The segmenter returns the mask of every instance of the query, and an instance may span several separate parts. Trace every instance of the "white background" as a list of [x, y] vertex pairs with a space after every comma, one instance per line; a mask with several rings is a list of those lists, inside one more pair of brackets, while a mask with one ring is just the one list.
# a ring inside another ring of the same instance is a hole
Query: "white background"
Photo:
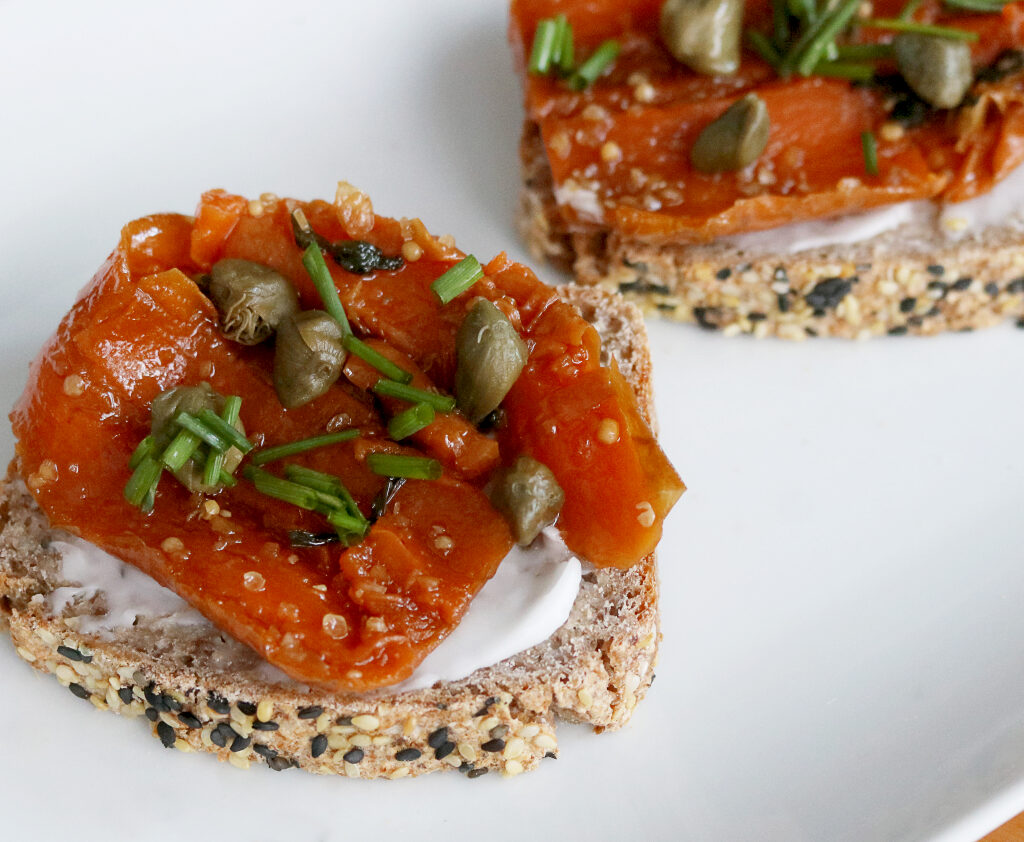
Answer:
[[[661, 552], [665, 640], [656, 683], [627, 730], [599, 736], [564, 725], [561, 758], [517, 779], [436, 776], [398, 782], [349, 781], [255, 768], [245, 773], [207, 757], [168, 752], [146, 734], [146, 724], [98, 713], [0, 647], [1, 821], [11, 839], [107, 838], [122, 832], [154, 839], [342, 840], [407, 832], [423, 838], [504, 840], [537, 833], [568, 839], [799, 840], [972, 840], [1024, 807], [1024, 535], [1023, 333], [1010, 326], [968, 335], [801, 344], [725, 338], [686, 326], [656, 323], [650, 326], [665, 448], [690, 487], [669, 522]], [[506, 44], [503, 0], [258, 3], [0, 2], [0, 403], [9, 408], [23, 387], [27, 364], [113, 245], [123, 222], [152, 211], [191, 211], [203, 189], [330, 198], [340, 177], [368, 190], [382, 214], [420, 217], [484, 259], [502, 250], [527, 258], [513, 230], [521, 96]], [[13, 452], [7, 428], [0, 431], [0, 453]]]

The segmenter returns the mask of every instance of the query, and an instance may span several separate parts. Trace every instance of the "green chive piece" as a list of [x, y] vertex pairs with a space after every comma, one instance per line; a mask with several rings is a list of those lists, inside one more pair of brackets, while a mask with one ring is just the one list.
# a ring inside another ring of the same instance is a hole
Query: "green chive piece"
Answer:
[[215, 486], [223, 469], [223, 463], [224, 457], [223, 453], [212, 451], [204, 466], [203, 483], [207, 486]]
[[910, 0], [904, 7], [900, 13], [899, 18], [905, 20], [911, 20], [917, 10], [922, 4], [924, 0]]
[[993, 14], [1002, 12], [1004, 8], [1010, 0], [944, 0], [945, 4], [950, 7], [983, 13]]
[[814, 23], [819, 17], [817, 8], [814, 0], [791, 0], [789, 7], [791, 13], [796, 17], [804, 21], [809, 25]]
[[[212, 452], [204, 467], [204, 484], [211, 487], [217, 485], [223, 471], [224, 455], [219, 452]], [[233, 430], [239, 416], [242, 399], [238, 395], [226, 396], [220, 418]]]
[[[199, 466], [204, 468], [204, 483], [206, 479], [205, 469], [210, 460], [205, 452], [206, 448], [200, 447], [194, 451], [191, 457], [193, 461]], [[216, 481], [216, 482], [227, 487], [234, 487], [237, 483], [237, 479], [222, 466]], [[212, 456], [223, 456], [215, 451], [209, 451]]]
[[161, 460], [166, 467], [173, 472], [181, 468], [196, 452], [201, 442], [199, 436], [186, 429], [182, 429], [175, 437], [163, 452]]
[[976, 32], [950, 27], [919, 23], [913, 21], [897, 19], [873, 18], [861, 21], [860, 25], [864, 27], [904, 32], [910, 32], [925, 35], [931, 35], [970, 42], [977, 42], [979, 37]]
[[786, 0], [772, 0], [773, 37], [776, 43], [781, 45], [785, 44], [790, 40], [789, 13]]
[[[155, 497], [155, 490], [163, 469], [163, 465], [151, 456], [145, 455], [140, 461], [125, 487], [124, 492], [124, 498], [133, 506], [142, 507], [150, 497]], [[151, 510], [152, 505], [147, 510]]]
[[388, 424], [388, 430], [390, 437], [397, 441], [407, 438], [432, 423], [435, 417], [434, 407], [426, 403], [419, 403], [393, 417]]
[[746, 29], [745, 34], [748, 43], [755, 52], [763, 59], [774, 68], [778, 68], [781, 60], [781, 56], [767, 37], [762, 33], [756, 30], [750, 29]]
[[557, 68], [562, 75], [567, 76], [572, 73], [575, 63], [575, 55], [573, 31], [572, 26], [563, 14], [558, 17], [564, 22], [560, 27], [559, 34], [560, 42], [558, 53]]
[[450, 412], [454, 410], [456, 402], [454, 397], [444, 395], [420, 389], [385, 379], [380, 379], [371, 389], [378, 394], [393, 397], [413, 403], [426, 403], [438, 412]]
[[576, 91], [582, 91], [590, 85], [613, 63], [620, 53], [621, 47], [617, 40], [610, 39], [603, 42], [585, 62], [579, 66], [569, 81], [570, 87]]
[[442, 304], [447, 304], [456, 297], [467, 290], [484, 276], [481, 265], [473, 255], [468, 255], [458, 263], [452, 266], [431, 284], [431, 288]]
[[175, 424], [192, 433], [216, 451], [225, 452], [231, 445], [215, 432], [203, 421], [196, 416], [184, 411], [178, 413], [174, 420]]
[[834, 78], [848, 79], [854, 81], [868, 81], [874, 77], [876, 70], [874, 65], [835, 61], [833, 62], [820, 62], [814, 67], [813, 74]]
[[866, 131], [861, 134], [862, 147], [866, 172], [870, 175], [875, 176], [879, 175], [876, 140], [872, 132]]
[[129, 460], [129, 469], [135, 470], [145, 457], [152, 456], [155, 448], [155, 441], [153, 435], [147, 435], [139, 444], [133, 452]]
[[339, 478], [335, 476], [299, 465], [292, 464], [285, 467], [285, 476], [292, 481], [336, 498], [343, 502], [351, 515], [357, 517], [362, 517], [361, 513], [355, 500]]
[[358, 437], [361, 432], [357, 429], [347, 429], [338, 432], [325, 434], [263, 449], [255, 453], [251, 459], [252, 464], [259, 466], [264, 464], [311, 450], [351, 440]]
[[325, 309], [340, 325], [343, 335], [352, 332], [343, 306], [321, 250], [318, 244], [315, 242], [309, 245], [303, 254], [302, 261], [324, 305]]
[[342, 535], [350, 535], [361, 538], [365, 535], [369, 528], [369, 522], [364, 519], [358, 519], [344, 512], [335, 511], [326, 514], [327, 519], [338, 531]]
[[208, 408], [204, 408], [199, 414], [199, 421], [205, 424], [212, 432], [225, 441], [231, 446], [236, 448], [243, 453], [247, 453], [253, 449], [253, 444], [232, 424]]
[[367, 464], [371, 471], [382, 476], [429, 480], [436, 480], [442, 475], [442, 467], [437, 460], [425, 457], [379, 453], [372, 453], [367, 458]]
[[370, 365], [387, 378], [398, 382], [408, 384], [412, 379], [412, 374], [406, 371], [383, 355], [352, 334], [348, 334], [343, 339], [343, 346], [347, 351]]
[[841, 61], [866, 61], [889, 58], [893, 55], [892, 45], [888, 44], [848, 44], [850, 45], [839, 45], [837, 58]]
[[144, 514], [147, 514], [152, 511], [155, 506], [155, 495], [156, 485], [152, 485], [149, 489], [139, 507]]
[[251, 481], [260, 493], [283, 501], [311, 511], [317, 511], [321, 503], [317, 492], [313, 489], [278, 477], [264, 470], [250, 465], [243, 470], [244, 477]]
[[547, 73], [549, 69], [557, 35], [557, 24], [554, 19], [548, 18], [540, 21], [536, 27], [529, 65], [529, 73], [542, 75]]
[[837, 9], [819, 19], [807, 32], [814, 33], [797, 55], [795, 66], [797, 72], [804, 76], [809, 76], [814, 72], [814, 68], [835, 38], [847, 25], [860, 5], [860, 0], [846, 0]]
[[233, 426], [238, 421], [242, 399], [239, 395], [231, 395], [224, 398], [224, 405], [220, 417], [227, 423]]

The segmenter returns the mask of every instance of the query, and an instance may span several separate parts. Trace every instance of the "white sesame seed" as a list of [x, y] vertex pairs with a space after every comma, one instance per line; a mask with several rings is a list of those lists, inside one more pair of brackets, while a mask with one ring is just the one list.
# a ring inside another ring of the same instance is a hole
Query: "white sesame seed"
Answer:
[[325, 711], [316, 718], [315, 722], [315, 726], [318, 733], [322, 733], [326, 732], [331, 723], [331, 715]]
[[401, 252], [404, 259], [409, 262], [417, 262], [423, 255], [423, 249], [419, 244], [412, 240], [408, 240], [402, 244]]
[[554, 751], [557, 747], [557, 742], [553, 736], [542, 733], [533, 739], [533, 744], [539, 749], [546, 751]]
[[577, 697], [583, 709], [588, 709], [593, 705], [594, 701], [592, 693], [586, 688], [582, 688], [577, 692]]
[[246, 589], [255, 592], [263, 591], [266, 583], [263, 575], [256, 571], [247, 571], [243, 576], [243, 584]]
[[84, 393], [85, 381], [80, 375], [76, 374], [66, 376], [63, 382], [63, 390], [66, 395], [74, 397], [80, 396]]
[[368, 617], [365, 622], [365, 626], [368, 631], [380, 634], [385, 633], [388, 629], [386, 621], [380, 617]]
[[478, 727], [481, 732], [489, 732], [491, 729], [500, 724], [500, 719], [495, 716], [487, 716], [478, 725]]
[[415, 732], [417, 728], [417, 720], [415, 716], [410, 716], [403, 722], [402, 731], [403, 735], [410, 738]]
[[477, 758], [477, 753], [475, 749], [471, 744], [464, 742], [458, 744], [457, 749], [458, 752], [461, 757], [468, 762], [474, 762]]
[[654, 86], [646, 80], [634, 86], [633, 91], [633, 96], [636, 101], [642, 103], [649, 103], [654, 100], [656, 93]]
[[[339, 640], [345, 638], [348, 634], [349, 630], [346, 618], [341, 615], [329, 613], [323, 616], [322, 625], [326, 634], [333, 639]], [[296, 616], [299, 610], [296, 608]]]
[[19, 646], [16, 650], [18, 655], [27, 662], [31, 663], [36, 661], [36, 658], [30, 651], [23, 647]]
[[406, 766], [399, 768], [393, 772], [388, 775], [388, 778], [393, 780], [403, 778], [410, 774], [410, 769]]
[[365, 748], [372, 745], [372, 739], [368, 734], [358, 733], [351, 736], [349, 739], [351, 745], [358, 748]]
[[74, 671], [69, 666], [62, 664], [57, 667], [55, 672], [56, 676], [61, 683], [68, 684], [75, 682], [78, 677]]
[[372, 731], [377, 730], [380, 726], [380, 721], [376, 716], [368, 714], [354, 716], [351, 721], [353, 725], [363, 731]]
[[507, 742], [503, 752], [503, 756], [506, 760], [518, 757], [523, 754], [526, 748], [526, 744], [524, 740], [518, 737], [515, 737]]
[[389, 745], [392, 741], [392, 737], [385, 735], [373, 737], [372, 742], [373, 746], [385, 746]]
[[504, 765], [504, 774], [508, 776], [513, 776], [521, 774], [524, 770], [523, 765], [518, 760], [510, 759]]
[[613, 444], [619, 440], [620, 429], [618, 424], [614, 419], [608, 418], [603, 418], [598, 427], [597, 437], [600, 442], [604, 444]]
[[234, 752], [229, 754], [228, 759], [229, 763], [239, 769], [249, 769], [250, 765], [250, 760], [248, 756], [240, 752]]
[[333, 750], [340, 750], [350, 748], [351, 744], [349, 740], [345, 735], [333, 733], [329, 733], [328, 736], [328, 746]]
[[454, 546], [454, 542], [448, 535], [441, 535], [434, 539], [435, 548], [444, 552], [450, 551]]
[[601, 146], [600, 153], [602, 160], [608, 163], [617, 162], [622, 159], [623, 154], [620, 146], [612, 141], [608, 141]]
[[540, 733], [540, 727], [534, 724], [523, 726], [517, 733], [518, 736], [525, 740], [530, 740]]
[[161, 548], [165, 553], [172, 554], [176, 554], [182, 552], [184, 549], [184, 544], [179, 538], [171, 536], [163, 540], [161, 544]]

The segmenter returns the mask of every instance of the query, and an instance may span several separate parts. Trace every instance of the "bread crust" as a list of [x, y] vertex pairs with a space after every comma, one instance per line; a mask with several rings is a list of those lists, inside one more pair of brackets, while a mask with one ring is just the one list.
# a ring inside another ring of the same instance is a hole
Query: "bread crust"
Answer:
[[820, 335], [860, 339], [881, 335], [931, 335], [950, 330], [968, 330], [991, 326], [1007, 318], [1024, 318], [1024, 224], [1017, 220], [953, 242], [933, 227], [909, 224], [862, 243], [793, 253], [738, 248], [731, 244], [652, 244], [612, 232], [578, 234], [567, 229], [555, 201], [550, 170], [536, 124], [526, 120], [520, 146], [523, 181], [517, 220], [518, 228], [534, 257], [547, 259], [574, 275], [577, 283], [618, 290], [645, 311], [728, 334], [773, 335], [796, 341]]
[[[397, 778], [456, 768], [473, 778], [491, 770], [511, 776], [536, 767], [543, 758], [557, 756], [556, 717], [592, 725], [597, 732], [623, 726], [651, 683], [659, 638], [655, 555], [630, 568], [587, 571], [568, 622], [544, 643], [457, 681], [409, 692], [331, 693], [268, 677], [259, 657], [210, 626], [175, 631], [173, 638], [143, 624], [116, 632], [112, 638], [79, 632], [79, 617], [105, 611], [102, 597], [67, 606], [59, 617], [48, 612], [46, 595], [69, 583], [62, 580], [58, 554], [48, 546], [53, 534], [14, 465], [0, 490], [0, 610], [18, 654], [36, 669], [53, 674], [76, 695], [100, 709], [146, 719], [151, 731], [166, 747], [212, 753], [242, 769], [260, 761], [278, 771], [296, 767], [320, 774]], [[637, 393], [642, 414], [653, 424], [653, 400], [646, 335], [640, 313], [620, 296], [596, 288], [564, 287], [558, 292], [600, 330], [605, 346]]]

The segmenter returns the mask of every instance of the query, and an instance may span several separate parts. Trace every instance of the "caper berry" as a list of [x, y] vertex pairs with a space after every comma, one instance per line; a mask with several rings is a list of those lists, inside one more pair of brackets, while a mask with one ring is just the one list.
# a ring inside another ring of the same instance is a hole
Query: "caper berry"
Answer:
[[665, 0], [661, 8], [660, 21], [660, 32], [663, 43], [675, 58], [699, 73], [718, 75], [733, 74], [738, 69], [740, 61], [740, 43], [744, 10], [744, 0]]
[[[180, 386], [164, 391], [153, 399], [151, 406], [151, 428], [156, 452], [162, 452], [183, 429], [174, 422], [175, 417], [182, 411], [196, 416], [205, 408], [220, 414], [223, 410], [225, 398], [204, 381], [196, 386]], [[186, 488], [195, 493], [211, 494], [223, 489], [220, 484], [208, 485], [203, 481], [204, 473], [203, 466], [191, 457], [174, 475]], [[244, 456], [235, 446], [223, 453], [223, 469], [232, 474]], [[239, 419], [233, 426], [244, 434], [243, 424]]]
[[277, 394], [283, 406], [289, 409], [304, 405], [325, 393], [340, 375], [345, 357], [345, 351], [342, 342], [342, 329], [332, 317], [324, 311], [310, 310], [287, 317], [278, 327], [276, 341], [274, 367], [274, 383]]
[[554, 523], [564, 502], [564, 493], [552, 472], [543, 463], [523, 454], [509, 467], [499, 471], [490, 487], [490, 498], [496, 509], [504, 515], [510, 524], [517, 543], [523, 546], [529, 545], [544, 528]]
[[739, 170], [749, 165], [759, 157], [766, 147], [770, 128], [769, 116], [764, 100], [751, 92], [738, 100], [702, 131], [691, 151], [691, 162], [699, 172], [713, 173]]
[[511, 323], [501, 310], [488, 300], [479, 297], [464, 319], [456, 337], [457, 365], [455, 388], [457, 406], [474, 423], [478, 423], [498, 406], [509, 391], [525, 365], [528, 354], [527, 347]]
[[240, 259], [225, 259], [215, 263], [211, 270], [208, 293], [220, 313], [222, 329], [229, 338], [246, 345], [258, 344], [269, 337], [285, 317], [299, 311], [299, 304], [296, 291], [288, 280], [268, 266]]
[[915, 33], [901, 33], [892, 41], [898, 68], [910, 88], [929, 104], [937, 108], [952, 108], [959, 105], [973, 81], [970, 48], [966, 42], [942, 37]]

